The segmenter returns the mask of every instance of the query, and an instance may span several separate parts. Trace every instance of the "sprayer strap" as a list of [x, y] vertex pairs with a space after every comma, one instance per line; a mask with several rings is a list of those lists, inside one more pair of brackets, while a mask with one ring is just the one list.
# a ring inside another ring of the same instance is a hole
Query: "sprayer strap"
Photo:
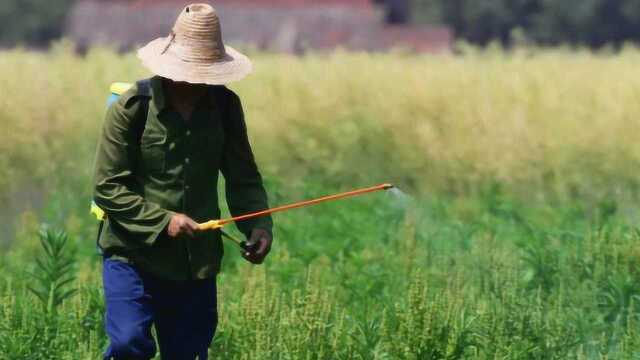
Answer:
[[136, 135], [136, 139], [139, 146], [146, 125], [149, 109], [149, 103], [151, 99], [151, 88], [150, 79], [139, 80], [136, 84], [137, 90], [137, 96], [141, 96], [141, 100], [139, 112], [136, 115], [136, 119], [133, 119], [133, 129]]

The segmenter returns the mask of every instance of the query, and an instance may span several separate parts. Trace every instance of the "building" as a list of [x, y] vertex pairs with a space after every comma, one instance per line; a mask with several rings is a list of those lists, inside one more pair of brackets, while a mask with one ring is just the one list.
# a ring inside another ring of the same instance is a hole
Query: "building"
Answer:
[[[301, 54], [309, 50], [329, 50], [337, 48], [370, 51], [382, 51], [398, 47], [420, 52], [436, 53], [449, 51], [453, 40], [452, 31], [443, 27], [413, 26], [398, 24], [385, 24], [384, 18], [390, 18], [384, 11], [384, 7], [376, 4], [371, 0], [215, 0], [210, 2], [220, 14], [225, 41], [234, 45], [255, 47], [264, 50]], [[181, 8], [192, 1], [182, 0], [79, 0], [69, 16], [66, 31], [67, 35], [83, 49], [95, 44], [104, 44], [114, 46], [121, 50], [128, 50], [159, 36], [166, 36]]]

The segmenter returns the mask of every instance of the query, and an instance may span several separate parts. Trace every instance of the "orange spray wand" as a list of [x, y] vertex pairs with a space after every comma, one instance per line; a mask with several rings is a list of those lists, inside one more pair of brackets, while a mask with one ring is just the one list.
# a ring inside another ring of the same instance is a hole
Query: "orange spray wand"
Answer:
[[[382, 184], [375, 186], [356, 190], [322, 197], [314, 199], [281, 206], [256, 212], [226, 219], [212, 220], [198, 225], [201, 231], [222, 229], [226, 225], [232, 222], [240, 221], [263, 216], [278, 212], [286, 211], [297, 208], [309, 206], [324, 202], [336, 200], [348, 197], [351, 197], [373, 192], [390, 189], [394, 187], [392, 184]], [[233, 240], [237, 242], [234, 238]]]

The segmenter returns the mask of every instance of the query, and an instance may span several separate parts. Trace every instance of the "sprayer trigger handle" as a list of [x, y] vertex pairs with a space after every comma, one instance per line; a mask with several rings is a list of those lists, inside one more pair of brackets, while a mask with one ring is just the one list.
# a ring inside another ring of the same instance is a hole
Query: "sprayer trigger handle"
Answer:
[[214, 230], [223, 228], [224, 225], [218, 220], [211, 220], [204, 223], [198, 225], [199, 229], [199, 230], [203, 231], [210, 230]]

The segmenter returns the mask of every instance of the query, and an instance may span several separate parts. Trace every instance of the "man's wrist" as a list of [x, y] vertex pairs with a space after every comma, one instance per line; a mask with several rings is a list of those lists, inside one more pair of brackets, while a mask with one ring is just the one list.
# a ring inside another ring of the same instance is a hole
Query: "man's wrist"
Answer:
[[263, 230], [267, 232], [270, 236], [273, 236], [273, 232], [271, 227], [262, 227], [258, 226], [253, 229]]
[[273, 235], [272, 228], [269, 227], [255, 226], [244, 235], [248, 238], [247, 239], [251, 238], [252, 234], [257, 230], [262, 230], [266, 232], [272, 239], [273, 237]]

